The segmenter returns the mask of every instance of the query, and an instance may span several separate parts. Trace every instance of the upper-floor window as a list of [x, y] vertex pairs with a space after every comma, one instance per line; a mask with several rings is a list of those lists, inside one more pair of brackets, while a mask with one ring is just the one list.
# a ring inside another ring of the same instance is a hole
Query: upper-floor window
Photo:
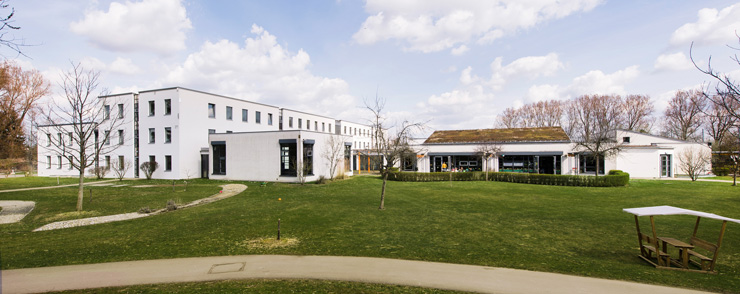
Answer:
[[314, 130], [317, 131], [318, 131], [318, 122], [315, 122], [314, 125]]
[[68, 132], [68, 146], [72, 146], [73, 142], [73, 134], [72, 132]]
[[227, 120], [231, 120], [233, 119], [232, 112], [233, 111], [232, 107], [228, 106], [226, 108], [226, 118]]
[[104, 105], [104, 112], [103, 117], [104, 115], [103, 119], [106, 120], [104, 119], [109, 119], [110, 117], [110, 105]]
[[300, 118], [298, 118], [298, 129], [302, 129], [302, 119]]
[[171, 115], [171, 99], [166, 99], [164, 100], [165, 108], [164, 115]]
[[149, 143], [155, 143], [155, 137], [156, 139], [155, 133], [155, 129], [153, 128], [149, 128]]
[[255, 122], [258, 124], [262, 123], [261, 122], [261, 113], [260, 111], [256, 111], [255, 114]]
[[244, 122], [248, 122], [248, 110], [246, 109], [242, 109], [242, 121]]
[[325, 132], [326, 131], [325, 127], [325, 123], [323, 121], [322, 124], [322, 132]]
[[104, 137], [105, 135], [104, 141], [104, 145], [110, 145], [110, 131], [104, 131]]
[[630, 143], [630, 137], [623, 137], [623, 142], [626, 143]]
[[49, 133], [45, 134], [47, 135], [47, 142], [46, 146], [51, 146], [52, 141], [51, 136], [51, 134]]
[[148, 101], [149, 111], [149, 116], [154, 116], [155, 114], [155, 101], [151, 100], [153, 101]]
[[211, 103], [209, 103], [208, 106], [208, 117], [210, 118], [214, 118], [216, 117], [215, 110], [215, 104]]
[[216, 132], [216, 130], [214, 129], [208, 129], [208, 134], [215, 134]]
[[171, 128], [169, 127], [165, 127], [165, 143], [171, 143]]
[[120, 104], [116, 105], [118, 106], [118, 118], [120, 119], [124, 118], [124, 104]]
[[289, 128], [293, 128], [293, 117], [289, 117]]
[[64, 146], [63, 138], [61, 133], [57, 133], [58, 141], [58, 145], [60, 146]]
[[268, 125], [272, 125], [273, 123], [273, 115], [272, 113], [268, 113]]
[[307, 125], [306, 123], [307, 130], [310, 130], [310, 127], [311, 123], [310, 125], [311, 121], [309, 120], [307, 120]]
[[118, 130], [119, 145], [123, 145], [124, 143], [124, 130]]

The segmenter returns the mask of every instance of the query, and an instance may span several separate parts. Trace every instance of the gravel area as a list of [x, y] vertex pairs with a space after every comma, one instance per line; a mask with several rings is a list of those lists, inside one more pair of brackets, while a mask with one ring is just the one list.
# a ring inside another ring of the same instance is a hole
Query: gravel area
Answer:
[[[141, 218], [166, 212], [166, 209], [162, 209], [149, 213], [139, 213], [137, 212], [104, 216], [87, 218], [56, 222], [45, 225], [34, 230], [33, 232], [84, 226], [119, 221]], [[220, 193], [179, 206], [178, 210], [204, 204], [210, 203], [236, 195], [247, 189], [247, 185], [237, 184], [223, 185]]]
[[8, 224], [17, 222], [21, 220], [29, 213], [33, 210], [35, 206], [35, 202], [31, 201], [14, 201], [0, 201], [0, 207], [2, 207], [2, 210], [0, 210], [0, 224]]

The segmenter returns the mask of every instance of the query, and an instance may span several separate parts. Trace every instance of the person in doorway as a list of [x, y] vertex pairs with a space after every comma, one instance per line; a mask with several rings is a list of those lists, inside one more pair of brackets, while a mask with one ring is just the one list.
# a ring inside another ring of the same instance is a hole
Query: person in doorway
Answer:
[[447, 171], [447, 164], [443, 162], [442, 165], [442, 171]]

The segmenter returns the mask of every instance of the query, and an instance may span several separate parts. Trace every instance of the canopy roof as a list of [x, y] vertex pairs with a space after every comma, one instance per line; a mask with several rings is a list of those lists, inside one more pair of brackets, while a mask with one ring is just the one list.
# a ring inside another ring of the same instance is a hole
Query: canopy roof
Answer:
[[740, 220], [725, 217], [710, 213], [703, 212], [691, 210], [670, 206], [654, 206], [652, 207], [629, 208], [623, 209], [623, 211], [639, 216], [667, 215], [690, 215], [707, 218], [725, 221], [734, 222], [740, 224]]

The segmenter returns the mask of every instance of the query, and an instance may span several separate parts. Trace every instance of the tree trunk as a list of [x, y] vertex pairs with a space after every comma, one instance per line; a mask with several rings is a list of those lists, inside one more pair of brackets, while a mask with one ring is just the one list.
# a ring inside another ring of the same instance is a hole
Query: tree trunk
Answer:
[[599, 156], [595, 156], [596, 162], [595, 177], [598, 177], [598, 174], [600, 169], [600, 165]]
[[486, 168], [485, 174], [486, 178], [485, 179], [487, 183], [488, 179], [489, 165], [489, 164], [488, 160], [489, 159], [484, 156], [484, 157], [483, 161], [484, 159], [485, 170]]
[[380, 203], [379, 210], [384, 210], [384, 204], [386, 185], [388, 176], [388, 172], [384, 170], [383, 175], [383, 181], [382, 186]]
[[83, 207], [83, 203], [84, 189], [83, 185], [84, 181], [84, 172], [80, 170], [79, 179], [78, 192], [78, 196], [76, 210], [78, 211], [82, 211]]

